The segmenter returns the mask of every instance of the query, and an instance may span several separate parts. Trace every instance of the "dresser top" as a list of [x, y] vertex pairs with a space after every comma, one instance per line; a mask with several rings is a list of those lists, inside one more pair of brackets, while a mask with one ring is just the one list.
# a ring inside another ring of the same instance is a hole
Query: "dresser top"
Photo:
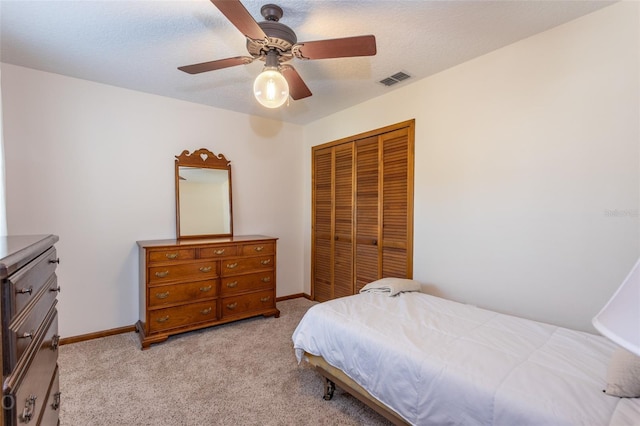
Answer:
[[137, 241], [138, 246], [143, 247], [176, 246], [191, 246], [207, 244], [234, 243], [256, 241], [273, 240], [277, 240], [277, 238], [263, 235], [241, 235], [237, 236], [216, 238], [199, 238], [175, 239], [155, 240]]
[[0, 278], [4, 279], [19, 269], [57, 242], [59, 238], [55, 235], [14, 235], [12, 236], [4, 236], [0, 237]]

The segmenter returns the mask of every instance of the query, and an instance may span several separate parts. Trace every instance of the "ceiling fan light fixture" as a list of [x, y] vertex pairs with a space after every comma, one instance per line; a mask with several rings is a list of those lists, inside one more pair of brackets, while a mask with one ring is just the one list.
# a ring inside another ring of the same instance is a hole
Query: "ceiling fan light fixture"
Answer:
[[262, 106], [269, 108], [277, 108], [283, 105], [287, 100], [289, 96], [289, 87], [287, 81], [277, 68], [269, 67], [265, 67], [262, 73], [255, 79], [253, 89], [255, 97]]

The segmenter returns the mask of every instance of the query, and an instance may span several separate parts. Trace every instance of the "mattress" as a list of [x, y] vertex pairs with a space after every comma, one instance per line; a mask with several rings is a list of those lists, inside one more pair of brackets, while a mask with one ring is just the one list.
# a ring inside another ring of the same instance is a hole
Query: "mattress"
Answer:
[[615, 345], [603, 337], [503, 314], [411, 291], [393, 297], [372, 293], [365, 293], [333, 300], [315, 305], [307, 311], [292, 335], [295, 352], [299, 363], [305, 352], [322, 357], [331, 365], [341, 370], [383, 404], [411, 424], [558, 425], [601, 425], [640, 424], [640, 401], [636, 398], [618, 398], [604, 394], [606, 370]]

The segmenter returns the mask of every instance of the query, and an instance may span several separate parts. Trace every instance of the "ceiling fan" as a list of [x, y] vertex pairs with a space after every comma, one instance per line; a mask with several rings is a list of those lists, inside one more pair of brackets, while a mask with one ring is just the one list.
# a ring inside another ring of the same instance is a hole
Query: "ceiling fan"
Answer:
[[313, 95], [294, 67], [286, 63], [295, 58], [307, 60], [364, 56], [372, 56], [376, 54], [376, 45], [375, 36], [369, 35], [304, 42], [298, 42], [295, 32], [287, 26], [279, 22], [283, 15], [283, 10], [275, 4], [267, 4], [261, 7], [261, 14], [266, 21], [256, 22], [239, 0], [210, 0], [223, 14], [247, 39], [247, 50], [250, 56], [240, 56], [178, 67], [178, 69], [190, 74], [196, 74], [250, 63], [257, 59], [265, 62], [265, 67], [254, 83], [254, 94], [262, 105], [272, 108], [281, 106], [290, 96], [296, 101]]

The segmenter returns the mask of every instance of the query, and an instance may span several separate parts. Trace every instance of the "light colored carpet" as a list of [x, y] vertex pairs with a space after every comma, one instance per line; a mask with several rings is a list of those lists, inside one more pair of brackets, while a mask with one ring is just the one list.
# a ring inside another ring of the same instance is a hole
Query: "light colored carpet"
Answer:
[[172, 337], [167, 341], [142, 352], [135, 332], [61, 346], [59, 355], [61, 398], [60, 423], [65, 426], [117, 425], [389, 425], [387, 421], [354, 398], [338, 389], [331, 401], [323, 401], [323, 379], [305, 363], [298, 365], [294, 355], [291, 336], [301, 317], [314, 302], [298, 298], [277, 303], [281, 313], [280, 319], [259, 317]]

